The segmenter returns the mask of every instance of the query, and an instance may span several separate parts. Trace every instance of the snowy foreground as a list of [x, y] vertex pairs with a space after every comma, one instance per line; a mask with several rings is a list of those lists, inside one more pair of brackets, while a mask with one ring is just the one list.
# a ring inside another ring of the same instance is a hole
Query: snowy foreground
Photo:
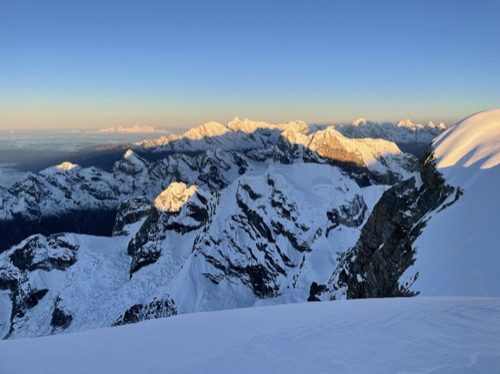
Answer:
[[405, 299], [378, 299], [296, 304], [183, 315], [131, 325], [56, 336], [0, 342], [0, 373], [121, 373], [403, 373], [500, 373], [500, 298], [421, 298]]

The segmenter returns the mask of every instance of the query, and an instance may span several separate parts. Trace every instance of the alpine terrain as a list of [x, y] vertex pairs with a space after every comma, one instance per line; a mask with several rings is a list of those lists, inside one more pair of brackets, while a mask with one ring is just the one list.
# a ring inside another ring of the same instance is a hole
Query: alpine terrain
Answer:
[[[309, 301], [418, 296], [500, 296], [500, 276], [494, 267], [500, 258], [492, 226], [497, 221], [500, 153], [500, 109], [476, 114], [445, 130], [443, 125], [416, 126], [408, 120], [392, 126], [359, 121], [347, 126], [317, 127], [300, 121], [274, 125], [235, 118], [227, 126], [212, 122], [180, 134], [138, 143], [129, 148], [111, 170], [83, 168], [68, 162], [26, 176], [8, 188], [0, 188], [0, 233], [2, 240], [0, 259], [0, 336], [6, 339], [43, 336], [126, 324], [189, 313]], [[436, 302], [442, 313], [474, 309], [471, 300], [456, 303]], [[336, 313], [335, 303], [327, 303], [310, 318], [321, 318], [324, 309]], [[414, 304], [430, 313], [425, 300]], [[144, 327], [168, 329], [168, 323]], [[180, 322], [195, 317], [182, 316], [171, 318]], [[293, 309], [299, 319], [303, 306]], [[126, 334], [138, 331], [130, 328], [119, 330]], [[89, 332], [89, 341], [101, 338]], [[402, 152], [403, 144], [415, 154]], [[319, 329], [322, 324], [311, 324], [310, 329]], [[397, 301], [408, 308], [411, 302]], [[119, 339], [110, 333], [105, 339]], [[281, 339], [279, 333], [269, 339]]]

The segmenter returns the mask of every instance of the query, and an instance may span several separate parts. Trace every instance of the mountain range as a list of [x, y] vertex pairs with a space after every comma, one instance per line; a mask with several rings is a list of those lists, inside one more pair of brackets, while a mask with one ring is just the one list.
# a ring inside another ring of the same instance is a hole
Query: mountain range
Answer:
[[[0, 336], [7, 338], [32, 337], [118, 325], [186, 313], [306, 301], [426, 295], [498, 295], [499, 277], [493, 267], [498, 257], [492, 225], [496, 217], [500, 129], [500, 109], [471, 116], [445, 131], [442, 125], [417, 126], [407, 121], [392, 126], [361, 120], [348, 126], [312, 127], [300, 121], [276, 125], [235, 119], [226, 126], [213, 122], [179, 135], [134, 144], [109, 172], [95, 167], [83, 168], [68, 162], [28, 175], [8, 188], [0, 188], [0, 235], [3, 239], [0, 257]], [[403, 153], [401, 144], [426, 145], [426, 151]]]

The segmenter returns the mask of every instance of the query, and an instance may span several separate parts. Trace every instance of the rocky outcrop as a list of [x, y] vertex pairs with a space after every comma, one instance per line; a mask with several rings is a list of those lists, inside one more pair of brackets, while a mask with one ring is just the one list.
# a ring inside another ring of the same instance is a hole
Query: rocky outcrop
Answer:
[[341, 225], [349, 227], [358, 227], [364, 222], [366, 213], [368, 208], [362, 196], [358, 195], [355, 195], [354, 199], [334, 209], [326, 212], [328, 220], [332, 225], [327, 226], [327, 236], [330, 231]]
[[140, 197], [124, 201], [120, 204], [113, 228], [112, 236], [128, 235], [131, 234], [130, 230], [132, 230], [130, 226], [136, 224], [148, 215], [151, 208], [151, 203], [148, 199], [144, 197]]
[[449, 195], [453, 193], [454, 188], [446, 184], [442, 176], [436, 169], [432, 154], [427, 153], [422, 158], [420, 167], [421, 185], [417, 185], [416, 178], [408, 179], [393, 186], [386, 191], [376, 205], [361, 232], [360, 238], [354, 247], [340, 256], [338, 266], [329, 283], [332, 298], [346, 297], [351, 298], [386, 297], [411, 296], [415, 294], [409, 290], [410, 284], [400, 284], [399, 279], [408, 267], [412, 265], [415, 259], [415, 249], [411, 246], [421, 233], [426, 224], [426, 215], [440, 207]]
[[71, 324], [73, 319], [72, 315], [66, 312], [60, 304], [62, 299], [58, 298], [57, 297], [52, 314], [52, 319], [51, 317], [50, 325], [52, 328], [51, 334], [56, 334], [62, 332], [68, 328]]
[[20, 245], [12, 250], [9, 256], [11, 263], [21, 271], [31, 271], [38, 269], [49, 271], [53, 269], [61, 270], [65, 270], [76, 262], [76, 256], [78, 247], [65, 240], [64, 235], [60, 234], [48, 236], [36, 235], [29, 238]]
[[161, 300], [155, 299], [150, 302], [151, 303], [145, 305], [141, 304], [136, 304], [132, 306], [123, 313], [113, 325], [116, 326], [136, 323], [142, 321], [152, 319], [169, 317], [177, 314], [177, 310], [174, 301], [168, 297], [168, 295]]

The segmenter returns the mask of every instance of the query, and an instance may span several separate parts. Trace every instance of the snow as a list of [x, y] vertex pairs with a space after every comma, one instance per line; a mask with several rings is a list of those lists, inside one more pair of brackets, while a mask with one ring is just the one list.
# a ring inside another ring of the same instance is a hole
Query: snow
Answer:
[[385, 173], [389, 171], [400, 172], [401, 170], [400, 164], [404, 162], [406, 156], [401, 151], [395, 143], [381, 139], [353, 139], [345, 137], [332, 126], [327, 129], [313, 133], [309, 135], [298, 132], [292, 129], [285, 130], [282, 135], [287, 141], [293, 144], [299, 144], [316, 152], [320, 155], [326, 158], [332, 157], [338, 157], [337, 153], [340, 149], [340, 153], [345, 152], [358, 158], [371, 170], [381, 173]]
[[482, 112], [471, 116], [458, 123], [435, 140], [434, 145], [438, 168], [442, 169], [453, 166], [460, 166], [469, 167], [473, 165], [478, 164], [479, 169], [488, 169], [500, 164], [500, 109], [496, 109]]
[[134, 154], [133, 150], [128, 149], [123, 156], [123, 158], [129, 158], [133, 156]]
[[179, 182], [175, 182], [170, 184], [168, 188], [161, 193], [154, 201], [153, 206], [157, 209], [161, 211], [172, 212], [178, 212], [181, 208], [198, 189], [198, 186], [194, 185], [188, 188], [185, 183]]
[[264, 129], [286, 131], [284, 130], [290, 129], [305, 134], [309, 132], [309, 126], [303, 121], [291, 121], [287, 123], [274, 124], [270, 124], [265, 122], [252, 121], [246, 118], [243, 121], [236, 117], [228, 123], [228, 128], [234, 131], [240, 131], [249, 134], [253, 133], [259, 129]]
[[[176, 213], [165, 215], [165, 224], [179, 223], [194, 230], [183, 234], [159, 225], [157, 230], [166, 234], [149, 242], [152, 250], [162, 252], [156, 263], [143, 267], [130, 277], [131, 258], [127, 254], [129, 242], [136, 234], [145, 218], [127, 229], [128, 235], [108, 238], [66, 233], [64, 237], [71, 245], [78, 246], [78, 261], [65, 271], [51, 271], [37, 270], [30, 272], [28, 282], [35, 289], [49, 289], [47, 295], [33, 308], [26, 311], [26, 318], [17, 320], [11, 339], [51, 334], [50, 319], [56, 299], [60, 299], [59, 306], [75, 318], [66, 332], [75, 332], [112, 325], [131, 306], [138, 303], [147, 304], [154, 298], [161, 299], [167, 295], [174, 300], [178, 313], [187, 313], [262, 305], [305, 301], [308, 297], [312, 281], [325, 285], [330, 278], [339, 254], [354, 246], [360, 234], [361, 224], [351, 227], [341, 224], [335, 227], [328, 218], [327, 211], [349, 209], [357, 204], [366, 203], [365, 221], [388, 185], [376, 185], [360, 188], [356, 182], [338, 168], [330, 165], [298, 162], [290, 165], [250, 162], [247, 172], [240, 176], [237, 170], [229, 169], [224, 174], [231, 184], [214, 194], [206, 193], [203, 186], [197, 189], [196, 175], [185, 161], [175, 164], [190, 180], [188, 185], [174, 182], [158, 196], [154, 203], [156, 210]], [[293, 232], [298, 244], [308, 244], [310, 252], [298, 252], [284, 233], [272, 233], [275, 243], [268, 243], [268, 238], [260, 237], [259, 241], [268, 247], [271, 274], [273, 262], [286, 270], [287, 276], [277, 272], [274, 282], [277, 297], [258, 300], [250, 287], [237, 277], [213, 266], [202, 253], [224, 264], [240, 264], [243, 268], [254, 255], [263, 265], [268, 263], [264, 252], [256, 248], [255, 231], [245, 232], [248, 221], [237, 222], [239, 216], [244, 216], [237, 204], [237, 197], [261, 216], [267, 227], [273, 228], [274, 222], [279, 222], [285, 231]], [[204, 206], [209, 210], [210, 222], [203, 226], [190, 215], [190, 206]], [[222, 169], [232, 160], [214, 151], [206, 168], [208, 172], [212, 161]], [[141, 174], [124, 174], [143, 186]], [[0, 255], [0, 263], [7, 263], [9, 252]], [[215, 285], [206, 275], [220, 277]], [[244, 188], [246, 184], [257, 197], [252, 197]], [[9, 325], [10, 313], [0, 319]], [[280, 204], [288, 211], [289, 219], [285, 216]], [[122, 167], [133, 154], [121, 161]], [[279, 251], [288, 258], [286, 265]], [[234, 243], [244, 250], [239, 251]]]
[[22, 373], [160, 373], [288, 373], [465, 373], [498, 373], [500, 366], [500, 298], [413, 298], [409, 299], [380, 299], [296, 304], [184, 315], [144, 322], [138, 324], [42, 338], [0, 341], [0, 372], [5, 374]]
[[[500, 296], [500, 273], [497, 268], [500, 261], [500, 252], [498, 242], [498, 233], [495, 228], [499, 221], [500, 161], [500, 110], [493, 110], [477, 114], [467, 118], [445, 132], [434, 144], [438, 170], [444, 174], [446, 181], [464, 193], [455, 203], [441, 211], [433, 214], [422, 234], [415, 243], [417, 251], [415, 264], [404, 273], [406, 279], [419, 271], [419, 276], [412, 288], [424, 295], [451, 295]], [[450, 203], [455, 197], [454, 193], [445, 203]]]
[[65, 171], [74, 169], [74, 168], [78, 166], [78, 165], [73, 164], [70, 162], [64, 162], [60, 164], [55, 167], [60, 170], [65, 170]]
[[223, 135], [229, 131], [225, 126], [217, 122], [209, 122], [198, 127], [188, 130], [182, 137], [192, 140], [198, 140], [202, 139], [206, 137], [214, 137]]
[[442, 133], [446, 129], [446, 125], [442, 122], [437, 126], [433, 123], [428, 121], [427, 125], [419, 123], [415, 124], [409, 119], [399, 121], [396, 123], [383, 122], [385, 123], [377, 123], [360, 117], [349, 125], [334, 125], [335, 129], [344, 135], [350, 138], [363, 138], [384, 139], [395, 142], [399, 145], [417, 143], [425, 144], [431, 142], [434, 138]]
[[[0, 290], [0, 336], [5, 336], [9, 330], [9, 326], [8, 322], [11, 316], [12, 307], [12, 303], [10, 299], [10, 293], [4, 290]], [[1, 368], [1, 363], [0, 366]]]

